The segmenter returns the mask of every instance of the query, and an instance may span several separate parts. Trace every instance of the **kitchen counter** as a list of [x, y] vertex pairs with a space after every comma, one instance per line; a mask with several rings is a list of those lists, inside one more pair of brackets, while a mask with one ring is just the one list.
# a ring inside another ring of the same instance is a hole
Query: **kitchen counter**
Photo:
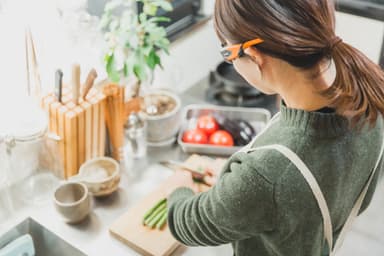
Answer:
[[[125, 161], [119, 190], [112, 195], [106, 198], [93, 200], [93, 211], [85, 221], [78, 225], [68, 225], [61, 221], [54, 208], [52, 202], [47, 202], [43, 205], [33, 206], [16, 207], [15, 213], [5, 222], [0, 221], [0, 235], [7, 231], [28, 217], [32, 217], [36, 221], [66, 241], [86, 254], [91, 256], [106, 255], [139, 255], [133, 250], [110, 235], [108, 230], [110, 225], [118, 218], [127, 211], [141, 199], [155, 188], [164, 180], [172, 174], [172, 171], [158, 164], [159, 161], [171, 159], [178, 160], [184, 160], [188, 157], [176, 144], [165, 148], [150, 148], [147, 157], [139, 160], [131, 161]], [[185, 248], [180, 246], [173, 255], [231, 255], [232, 250], [229, 244], [224, 246], [216, 247]], [[192, 103], [201, 103], [205, 100], [188, 93], [182, 94], [182, 101], [184, 105]], [[199, 89], [207, 83], [205, 79], [201, 83], [193, 87], [195, 91], [202, 91]], [[13, 198], [14, 205], [21, 205], [19, 196]], [[19, 190], [16, 186], [15, 191]]]

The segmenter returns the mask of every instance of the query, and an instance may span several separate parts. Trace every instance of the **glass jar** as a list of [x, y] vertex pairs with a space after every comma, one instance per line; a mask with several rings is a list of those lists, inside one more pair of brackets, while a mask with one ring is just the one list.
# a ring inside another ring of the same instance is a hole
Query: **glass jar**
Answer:
[[129, 116], [127, 121], [125, 125], [125, 142], [124, 151], [125, 159], [131, 159], [129, 158], [137, 159], [146, 156], [147, 152], [147, 126], [145, 120], [142, 119], [138, 113], [132, 112]]
[[[28, 114], [21, 115], [21, 111], [15, 111], [15, 116], [7, 120], [7, 125], [2, 127], [0, 134], [0, 172], [2, 179], [0, 179], [0, 190], [4, 190], [8, 196], [2, 202], [18, 203], [21, 205], [26, 204], [40, 204], [50, 201], [51, 193], [58, 182], [58, 177], [61, 177], [63, 171], [59, 153], [58, 138], [47, 133], [47, 118], [45, 113], [37, 107], [32, 107], [28, 109]], [[8, 208], [12, 209], [18, 206], [8, 204]]]

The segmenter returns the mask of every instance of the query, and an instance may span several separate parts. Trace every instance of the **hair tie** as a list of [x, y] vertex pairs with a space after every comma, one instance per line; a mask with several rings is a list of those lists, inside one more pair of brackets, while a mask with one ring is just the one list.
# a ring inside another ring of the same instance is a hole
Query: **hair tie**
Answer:
[[329, 42], [329, 47], [328, 47], [331, 52], [333, 51], [335, 47], [339, 45], [339, 44], [343, 42], [343, 41], [340, 37], [336, 36]]

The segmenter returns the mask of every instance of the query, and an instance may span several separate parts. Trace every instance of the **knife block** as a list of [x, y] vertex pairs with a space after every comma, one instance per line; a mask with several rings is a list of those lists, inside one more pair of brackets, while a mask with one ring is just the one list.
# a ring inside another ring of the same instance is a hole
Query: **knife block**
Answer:
[[105, 114], [106, 98], [104, 94], [98, 90], [93, 88], [85, 99], [80, 99], [77, 105], [72, 101], [72, 93], [69, 87], [64, 87], [63, 90], [62, 102], [59, 102], [53, 94], [46, 95], [42, 101], [42, 106], [48, 114], [49, 118], [49, 131], [58, 136], [59, 140], [60, 156], [58, 156], [63, 164], [63, 168], [64, 172], [61, 176], [66, 179], [77, 174], [81, 165], [86, 161], [96, 157], [101, 157], [105, 155], [106, 131]]

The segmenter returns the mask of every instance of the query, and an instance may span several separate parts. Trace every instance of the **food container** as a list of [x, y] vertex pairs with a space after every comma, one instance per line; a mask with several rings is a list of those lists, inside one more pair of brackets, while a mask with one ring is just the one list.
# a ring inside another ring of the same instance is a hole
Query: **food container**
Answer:
[[[10, 187], [17, 184], [18, 189], [9, 194], [10, 200], [5, 199], [4, 202], [12, 202], [14, 196], [27, 204], [43, 204], [50, 200], [49, 194], [53, 191], [58, 181], [62, 174], [62, 167], [59, 155], [58, 140], [60, 139], [51, 134], [47, 133], [47, 116], [35, 103], [25, 100], [23, 107], [10, 112], [8, 115], [4, 115], [5, 122], [0, 128], [0, 189]], [[13, 206], [8, 203], [9, 207], [12, 211]]]
[[[5, 122], [2, 124], [0, 132], [0, 171], [5, 173], [1, 176], [6, 178], [10, 186], [26, 178], [33, 174], [39, 169], [41, 152], [42, 152], [44, 143], [44, 137], [46, 133], [47, 123], [46, 116], [41, 112], [28, 105], [29, 108], [29, 112], [23, 112], [27, 109], [20, 110], [16, 110], [16, 114], [5, 117]], [[4, 181], [0, 181], [0, 188], [4, 183]]]
[[255, 130], [257, 135], [262, 130], [270, 119], [271, 115], [267, 109], [259, 108], [226, 107], [209, 105], [190, 105], [185, 107], [183, 111], [182, 127], [178, 137], [178, 143], [184, 152], [222, 156], [229, 156], [240, 150], [242, 146], [225, 147], [221, 146], [215, 146], [207, 144], [198, 144], [184, 143], [182, 140], [183, 133], [187, 130], [196, 127], [197, 120], [200, 116], [213, 114], [217, 113], [231, 119], [243, 119], [249, 122]]

